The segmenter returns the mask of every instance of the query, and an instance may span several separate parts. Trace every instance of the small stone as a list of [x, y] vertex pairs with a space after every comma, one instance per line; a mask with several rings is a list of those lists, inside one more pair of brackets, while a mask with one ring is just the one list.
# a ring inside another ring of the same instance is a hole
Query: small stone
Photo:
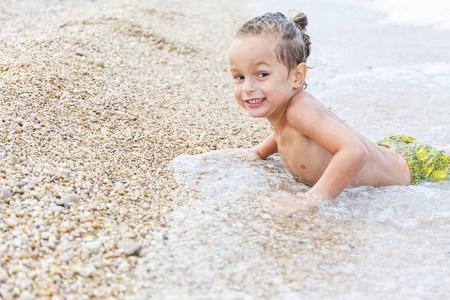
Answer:
[[[21, 292], [20, 299], [33, 299], [35, 298], [29, 291], [25, 290], [24, 290]], [[52, 299], [54, 299], [53, 296]]]
[[124, 262], [120, 263], [117, 270], [122, 273], [127, 272], [129, 272], [130, 268], [130, 266], [128, 262], [126, 261], [122, 261]]
[[29, 257], [29, 253], [27, 251], [23, 250], [21, 250], [19, 255], [19, 259], [28, 259]]
[[74, 231], [71, 235], [72, 237], [77, 238], [81, 236], [80, 232], [76, 231]]
[[21, 188], [25, 186], [27, 184], [25, 182], [21, 181], [19, 182], [18, 182], [14, 185], [17, 186], [19, 188]]
[[36, 196], [38, 200], [39, 198], [39, 200], [43, 198], [46, 195], [47, 191], [46, 189], [39, 189], [41, 190], [37, 191]]
[[84, 265], [83, 269], [81, 270], [80, 275], [87, 278], [87, 277], [92, 276], [90, 275], [96, 271], [96, 270], [95, 266], [91, 265]]
[[105, 61], [102, 59], [98, 58], [94, 60], [94, 64], [100, 67], [105, 67]]
[[51, 233], [46, 231], [47, 232], [42, 232], [41, 234], [41, 238], [45, 240], [47, 240], [51, 237]]
[[3, 283], [7, 281], [9, 277], [9, 276], [6, 270], [2, 268], [0, 268], [0, 283]]
[[96, 241], [97, 242], [90, 242], [85, 245], [86, 248], [92, 253], [98, 253], [100, 251], [101, 245], [100, 243]]
[[1, 190], [0, 191], [0, 200], [7, 199], [12, 199], [13, 197], [10, 191], [6, 190], [7, 189], [3, 189]]
[[72, 260], [74, 255], [72, 251], [66, 251], [68, 252], [63, 252], [59, 257], [60, 261], [63, 262], [68, 262]]
[[50, 242], [47, 244], [47, 247], [53, 250], [55, 250], [56, 246], [56, 243]]
[[53, 212], [57, 212], [59, 213], [63, 211], [64, 209], [64, 207], [56, 205], [56, 206], [49, 207], [51, 208], [49, 209]]
[[61, 198], [60, 203], [66, 204], [69, 203], [79, 203], [80, 201], [80, 199], [78, 195], [76, 194], [70, 194]]
[[117, 127], [114, 125], [109, 125], [107, 126], [111, 129], [115, 129]]
[[13, 295], [4, 287], [0, 287], [0, 295], [2, 298], [3, 299], [7, 300], [14, 299]]
[[22, 200], [32, 199], [31, 198], [31, 197], [30, 193], [25, 193], [21, 196]]
[[105, 254], [104, 258], [108, 259], [109, 258], [114, 258], [121, 257], [122, 254], [121, 254], [120, 250], [115, 250], [117, 251], [111, 251]]
[[73, 273], [77, 274], [81, 273], [81, 272], [83, 269], [84, 268], [80, 265], [71, 265], [70, 269]]
[[263, 215], [262, 213], [262, 218], [265, 219], [272, 219], [272, 216], [270, 214], [264, 213]]
[[5, 222], [8, 226], [13, 227], [17, 225], [17, 223], [16, 219], [12, 218], [7, 218], [6, 220], [5, 218]]
[[139, 256], [140, 250], [141, 252], [142, 247], [139, 243], [129, 242], [124, 241], [120, 241], [117, 245], [123, 252], [126, 256], [133, 256], [131, 255]]

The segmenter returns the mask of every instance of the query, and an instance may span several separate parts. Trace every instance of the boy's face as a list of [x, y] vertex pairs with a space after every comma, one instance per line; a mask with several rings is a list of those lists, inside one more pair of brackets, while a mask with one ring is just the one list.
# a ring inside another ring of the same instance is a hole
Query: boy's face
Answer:
[[233, 79], [233, 84], [234, 94], [238, 104], [245, 108], [252, 117], [265, 117], [269, 119], [274, 118], [283, 113], [287, 103], [294, 95], [296, 90], [295, 77], [295, 72], [289, 73], [287, 67], [279, 62], [275, 50], [276, 40], [264, 35], [258, 35], [235, 39], [232, 44], [229, 51], [229, 56], [230, 68]]

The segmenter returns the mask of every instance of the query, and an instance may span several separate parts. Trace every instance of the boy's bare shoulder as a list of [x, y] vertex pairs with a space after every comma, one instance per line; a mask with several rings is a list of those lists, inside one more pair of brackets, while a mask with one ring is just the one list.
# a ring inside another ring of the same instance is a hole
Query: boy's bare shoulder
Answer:
[[287, 110], [286, 114], [287, 122], [290, 124], [302, 127], [307, 127], [314, 126], [314, 123], [318, 121], [322, 117], [323, 113], [323, 107], [314, 96], [304, 90], [295, 95], [290, 104]]

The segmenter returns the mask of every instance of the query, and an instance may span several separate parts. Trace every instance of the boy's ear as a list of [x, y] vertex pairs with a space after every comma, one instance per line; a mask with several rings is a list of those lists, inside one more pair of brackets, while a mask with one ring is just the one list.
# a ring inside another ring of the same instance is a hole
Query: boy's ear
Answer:
[[294, 77], [293, 88], [296, 89], [302, 87], [306, 77], [307, 70], [307, 66], [305, 63], [301, 63], [297, 65], [297, 66], [294, 70]]

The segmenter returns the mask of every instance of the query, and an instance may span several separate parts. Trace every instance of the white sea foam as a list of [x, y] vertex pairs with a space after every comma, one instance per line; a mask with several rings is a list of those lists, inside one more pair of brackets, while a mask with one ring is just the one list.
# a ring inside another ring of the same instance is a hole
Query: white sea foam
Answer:
[[448, 100], [450, 93], [450, 88], [447, 83], [450, 82], [450, 64], [442, 62], [398, 66], [378, 67], [362, 72], [348, 73], [336, 76], [326, 82], [326, 88], [316, 94], [319, 99], [334, 109], [335, 113], [353, 127], [360, 131], [366, 136], [373, 140], [392, 135], [401, 134], [409, 135], [428, 143], [438, 145], [448, 145], [450, 140], [449, 121], [450, 108]]
[[[331, 0], [315, 0], [314, 4], [322, 5], [325, 7], [329, 4], [339, 4], [343, 5], [350, 4], [367, 8], [381, 12], [387, 15], [383, 22], [394, 24], [398, 24], [414, 26], [434, 26], [443, 29], [450, 29], [450, 1], [446, 0], [355, 0], [342, 0], [338, 2]], [[279, 11], [292, 9], [308, 7], [314, 1], [304, 1], [300, 2], [292, 0], [267, 0], [265, 1], [247, 0], [248, 5], [251, 9], [260, 13], [269, 10], [273, 11], [277, 10]]]
[[418, 26], [426, 25], [430, 25], [445, 29], [450, 29], [450, 1], [446, 0], [426, 0], [428, 1], [420, 0], [375, 0], [377, 1], [369, 6], [388, 15], [384, 20], [384, 22], [398, 24]]

